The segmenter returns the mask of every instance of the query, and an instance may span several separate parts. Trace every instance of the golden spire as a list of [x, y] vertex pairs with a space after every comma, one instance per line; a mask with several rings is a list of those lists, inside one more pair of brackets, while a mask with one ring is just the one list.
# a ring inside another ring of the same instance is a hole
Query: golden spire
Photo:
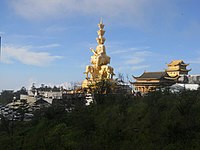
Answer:
[[100, 24], [103, 24], [103, 20], [101, 16], [100, 20]]
[[105, 30], [103, 30], [104, 26], [102, 19], [101, 17], [100, 22], [98, 25], [99, 29], [97, 32], [98, 36], [96, 39], [96, 40], [98, 44], [98, 45], [103, 44], [104, 44], [104, 43], [106, 39], [103, 37], [105, 33]]

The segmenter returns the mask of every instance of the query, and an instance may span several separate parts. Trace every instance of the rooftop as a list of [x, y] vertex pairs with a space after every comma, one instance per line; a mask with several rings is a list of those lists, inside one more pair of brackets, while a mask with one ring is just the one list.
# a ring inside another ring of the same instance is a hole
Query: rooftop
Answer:
[[168, 66], [172, 66], [181, 64], [184, 65], [189, 65], [187, 64], [186, 64], [182, 61], [184, 60], [174, 60], [168, 64]]
[[132, 76], [136, 79], [160, 79], [166, 76], [168, 74], [165, 72], [144, 72], [141, 76], [137, 77]]

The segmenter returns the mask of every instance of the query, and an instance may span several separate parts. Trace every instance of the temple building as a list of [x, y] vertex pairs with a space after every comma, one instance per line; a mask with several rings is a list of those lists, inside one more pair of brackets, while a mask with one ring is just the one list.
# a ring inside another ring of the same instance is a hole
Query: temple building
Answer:
[[165, 70], [170, 77], [174, 77], [182, 75], [188, 75], [188, 72], [192, 70], [190, 68], [189, 70], [185, 68], [190, 64], [186, 64], [181, 60], [173, 60], [171, 63], [167, 64], [168, 68], [168, 69]]
[[157, 90], [156, 89], [168, 86], [170, 86], [180, 81], [179, 78], [185, 75], [187, 75], [190, 70], [189, 70], [185, 68], [189, 65], [187, 64], [186, 64], [181, 60], [175, 60], [168, 64], [167, 63], [168, 68], [161, 72], [144, 72], [141, 76], [137, 77], [132, 77], [137, 81], [131, 83], [135, 88], [135, 90], [140, 92], [143, 93], [147, 93], [153, 91]]
[[154, 91], [159, 88], [165, 87], [166, 86], [170, 86], [174, 84], [175, 82], [174, 78], [172, 78], [165, 72], [144, 72], [141, 76], [137, 77], [132, 76], [134, 77], [133, 78], [137, 81], [136, 82], [132, 82], [130, 83], [134, 85], [136, 91], [140, 91], [142, 93], [147, 93], [153, 91]]

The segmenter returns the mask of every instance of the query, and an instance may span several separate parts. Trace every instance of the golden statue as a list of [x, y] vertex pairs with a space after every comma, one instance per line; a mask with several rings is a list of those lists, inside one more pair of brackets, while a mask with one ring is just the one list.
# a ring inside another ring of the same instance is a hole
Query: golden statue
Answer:
[[89, 49], [93, 52], [93, 56], [91, 56], [91, 61], [90, 61], [92, 65], [90, 65], [86, 66], [86, 70], [84, 73], [86, 74], [86, 78], [83, 82], [82, 84], [82, 88], [87, 88], [91, 85], [93, 85], [102, 80], [112, 80], [114, 73], [114, 69], [110, 66], [107, 65], [110, 63], [110, 57], [106, 55], [106, 49], [104, 43], [106, 39], [103, 37], [105, 32], [105, 30], [103, 30], [104, 26], [102, 19], [98, 25], [99, 29], [97, 32], [98, 36], [96, 39], [96, 40], [98, 44], [96, 47], [96, 51], [92, 48]]

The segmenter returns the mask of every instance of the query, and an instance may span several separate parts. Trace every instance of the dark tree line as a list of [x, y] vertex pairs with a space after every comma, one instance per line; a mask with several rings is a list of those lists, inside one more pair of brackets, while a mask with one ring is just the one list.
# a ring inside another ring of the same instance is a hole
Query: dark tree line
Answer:
[[0, 137], [1, 149], [10, 149], [33, 150], [38, 149], [43, 150], [65, 150], [72, 149], [103, 150], [101, 149], [110, 150], [147, 150], [145, 149], [152, 150], [170, 150], [199, 149], [200, 145], [200, 90], [194, 91], [185, 91], [178, 93], [172, 93], [167, 90], [165, 91], [159, 91], [151, 93], [144, 97], [133, 97], [132, 95], [120, 94], [107, 94], [105, 95], [99, 94], [95, 96], [98, 103], [85, 107], [77, 103], [78, 107], [74, 107], [74, 111], [67, 112], [59, 107], [53, 107], [37, 112], [35, 119], [30, 122], [15, 122], [12, 132], [10, 124], [4, 120], [1, 122], [0, 129]]
[[17, 91], [9, 90], [4, 90], [1, 92], [0, 99], [0, 104], [7, 104], [13, 101], [13, 99], [20, 99], [20, 94], [22, 94], [26, 95], [27, 93], [27, 91], [25, 87], [22, 87], [21, 89]]

